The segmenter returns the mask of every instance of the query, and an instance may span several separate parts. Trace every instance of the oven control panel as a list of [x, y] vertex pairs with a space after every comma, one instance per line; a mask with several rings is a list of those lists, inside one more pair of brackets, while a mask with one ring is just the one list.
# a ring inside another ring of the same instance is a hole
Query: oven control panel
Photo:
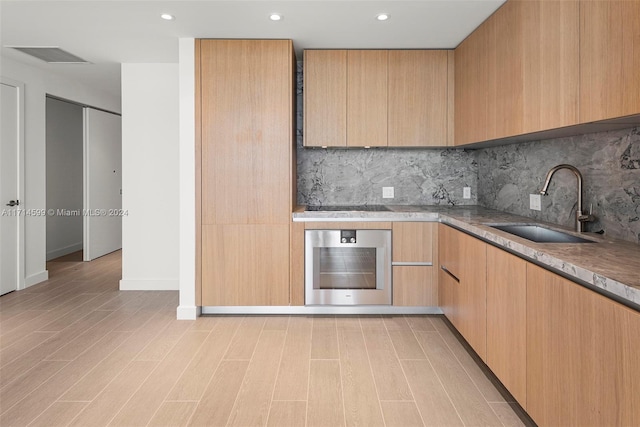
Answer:
[[341, 240], [340, 238], [341, 243], [357, 243], [356, 234], [356, 230], [342, 230], [340, 231], [341, 235]]

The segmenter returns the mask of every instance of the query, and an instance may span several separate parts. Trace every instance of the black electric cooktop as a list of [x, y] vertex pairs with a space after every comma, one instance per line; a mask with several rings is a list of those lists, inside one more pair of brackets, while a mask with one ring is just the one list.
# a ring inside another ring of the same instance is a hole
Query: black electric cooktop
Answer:
[[391, 211], [386, 206], [382, 205], [371, 205], [349, 206], [326, 206], [307, 206], [305, 211], [363, 211], [370, 212]]

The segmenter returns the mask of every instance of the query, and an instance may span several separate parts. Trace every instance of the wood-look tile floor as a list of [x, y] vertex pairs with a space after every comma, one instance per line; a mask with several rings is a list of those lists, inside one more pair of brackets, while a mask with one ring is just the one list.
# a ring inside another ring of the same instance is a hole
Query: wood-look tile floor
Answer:
[[84, 264], [76, 254], [49, 263], [50, 281], [0, 297], [0, 426], [323, 426], [517, 426], [523, 423], [439, 316], [365, 316], [343, 317], [303, 316], [236, 316], [202, 317], [195, 321], [176, 321], [177, 292], [118, 291], [118, 281], [121, 276], [121, 254], [117, 252]]

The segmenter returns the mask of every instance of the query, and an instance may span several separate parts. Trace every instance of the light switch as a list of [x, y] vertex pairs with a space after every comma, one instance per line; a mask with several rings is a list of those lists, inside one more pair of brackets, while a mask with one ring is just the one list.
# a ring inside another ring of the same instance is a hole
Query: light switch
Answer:
[[382, 190], [382, 197], [385, 198], [394, 198], [394, 187], [383, 187]]
[[471, 188], [469, 187], [464, 187], [463, 190], [463, 199], [470, 199], [471, 197]]

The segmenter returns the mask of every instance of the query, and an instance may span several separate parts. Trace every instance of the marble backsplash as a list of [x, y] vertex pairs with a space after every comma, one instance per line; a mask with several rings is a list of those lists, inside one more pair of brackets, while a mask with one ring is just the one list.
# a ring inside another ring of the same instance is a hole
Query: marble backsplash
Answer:
[[[380, 204], [408, 205], [412, 204], [435, 205], [477, 205], [477, 186], [478, 173], [474, 151], [458, 149], [417, 149], [355, 148], [351, 149], [329, 148], [303, 148], [302, 143], [303, 117], [303, 85], [302, 62], [298, 61], [297, 77], [297, 180], [298, 193], [297, 200], [299, 205], [347, 205]], [[394, 187], [395, 197], [391, 199], [382, 199], [382, 187]], [[471, 187], [471, 199], [463, 199], [463, 187]]]
[[536, 194], [543, 185], [547, 172], [554, 166], [565, 163], [577, 167], [583, 175], [583, 210], [588, 211], [591, 204], [597, 221], [586, 225], [587, 232], [603, 230], [609, 236], [640, 244], [640, 128], [589, 134], [543, 141], [537, 141], [476, 150], [476, 159], [478, 166], [478, 203], [482, 206], [566, 226], [573, 227], [577, 202], [577, 187], [575, 175], [567, 170], [560, 170], [553, 176], [547, 196], [542, 196], [542, 211], [529, 210], [529, 194]]
[[[428, 205], [477, 205], [476, 191], [478, 175], [474, 152], [462, 150], [424, 150], [372, 149], [303, 149], [298, 154], [298, 203], [305, 205], [359, 205], [363, 204]], [[382, 199], [382, 187], [394, 187], [395, 197], [391, 199]], [[472, 199], [462, 199], [464, 186], [471, 187]]]

